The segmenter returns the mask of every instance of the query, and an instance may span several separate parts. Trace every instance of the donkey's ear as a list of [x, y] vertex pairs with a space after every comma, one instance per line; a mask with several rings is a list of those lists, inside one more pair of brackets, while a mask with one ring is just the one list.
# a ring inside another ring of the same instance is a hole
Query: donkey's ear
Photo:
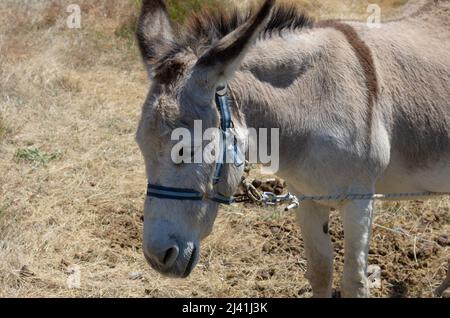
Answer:
[[141, 12], [138, 22], [136, 34], [138, 42], [144, 62], [149, 66], [150, 70], [155, 62], [166, 52], [170, 49], [174, 39], [172, 24], [165, 4], [163, 0], [143, 0]]
[[238, 68], [248, 50], [255, 41], [266, 26], [272, 8], [276, 0], [264, 0], [264, 3], [258, 11], [244, 24], [220, 40], [199, 59], [196, 66], [200, 74], [205, 74], [207, 78], [202, 78], [207, 81], [208, 86], [216, 86], [220, 85], [229, 79]]

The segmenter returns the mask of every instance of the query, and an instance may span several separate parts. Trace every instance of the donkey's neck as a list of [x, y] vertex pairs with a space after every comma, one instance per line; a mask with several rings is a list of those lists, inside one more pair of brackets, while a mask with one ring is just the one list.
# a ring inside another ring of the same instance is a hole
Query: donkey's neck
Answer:
[[280, 128], [280, 138], [297, 137], [296, 142], [312, 132], [320, 133], [324, 130], [331, 131], [335, 128], [352, 127], [363, 118], [368, 118], [367, 96], [368, 94], [367, 79], [357, 55], [344, 35], [333, 27], [319, 27], [258, 42], [245, 59], [241, 68], [230, 83], [241, 112], [245, 115], [247, 126], [255, 128]]
[[262, 128], [281, 128], [285, 134], [289, 126], [293, 124], [298, 128], [300, 123], [295, 117], [291, 116], [284, 105], [291, 103], [289, 94], [281, 89], [277, 89], [273, 87], [268, 83], [261, 82], [250, 74], [239, 73], [235, 78], [230, 87], [234, 101], [234, 105], [243, 116], [246, 124], [247, 128], [253, 128], [257, 129]]
[[229, 83], [239, 110], [245, 117], [245, 123], [248, 128], [279, 128], [280, 138], [280, 165], [287, 168], [290, 162], [301, 160], [307, 153], [312, 140], [318, 140], [322, 143], [342, 138], [347, 138], [354, 149], [363, 151], [366, 144], [366, 138], [355, 139], [355, 136], [366, 136], [367, 128], [364, 120], [367, 116], [367, 88], [364, 74], [358, 66], [359, 61], [344, 36], [332, 28], [317, 28], [279, 38], [259, 42], [251, 51], [233, 80]]
[[[267, 141], [267, 146], [271, 155], [275, 155], [273, 147], [280, 146], [276, 152], [280, 154], [279, 161], [281, 165], [277, 168], [289, 169], [289, 163], [301, 158], [304, 154], [309, 134], [308, 128], [306, 124], [307, 114], [304, 114], [305, 108], [301, 105], [295, 105], [295, 101], [289, 88], [278, 88], [269, 83], [259, 80], [252, 75], [245, 72], [237, 74], [234, 80], [230, 84], [231, 93], [234, 100], [234, 106], [238, 108], [238, 112], [245, 127], [257, 133], [259, 143]], [[271, 129], [278, 129], [279, 140], [272, 140], [277, 137]], [[265, 132], [264, 136], [260, 135]]]
[[[326, 46], [333, 44], [328, 30], [322, 29], [312, 29], [303, 32], [291, 34], [258, 42], [249, 53], [242, 66], [230, 83], [230, 87], [234, 94], [240, 111], [245, 115], [247, 127], [257, 128], [280, 128], [280, 135], [286, 137], [291, 135], [300, 136], [308, 130], [308, 124], [312, 116], [317, 116], [317, 99], [336, 86], [336, 79], [329, 76], [329, 54], [332, 50]], [[323, 100], [319, 100], [323, 104], [325, 104]]]

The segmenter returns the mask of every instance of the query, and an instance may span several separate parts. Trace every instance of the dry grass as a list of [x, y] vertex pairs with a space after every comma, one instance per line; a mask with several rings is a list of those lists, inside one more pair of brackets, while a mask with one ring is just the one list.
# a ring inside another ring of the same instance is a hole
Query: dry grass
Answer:
[[0, 142], [6, 138], [11, 133], [11, 129], [8, 122], [6, 121], [2, 115], [1, 113], [0, 116]]
[[[301, 236], [291, 215], [280, 215], [274, 210], [251, 207], [223, 207], [216, 224], [214, 234], [204, 243], [200, 264], [188, 280], [167, 280], [148, 268], [141, 253], [142, 208], [146, 182], [143, 162], [134, 140], [134, 133], [147, 89], [147, 80], [132, 38], [132, 26], [136, 16], [136, 1], [99, 1], [79, 0], [83, 13], [82, 30], [70, 30], [65, 27], [65, 7], [71, 1], [7, 1], [0, 2], [0, 16], [4, 17], [0, 32], [0, 297], [136, 297], [187, 296], [247, 297], [252, 296], [288, 297], [311, 296], [310, 288], [304, 277], [305, 265]], [[373, 292], [377, 296], [401, 295], [430, 297], [443, 278], [450, 248], [419, 240], [396, 234], [375, 226], [370, 261], [383, 267], [383, 290]], [[375, 223], [390, 228], [400, 227], [412, 234], [433, 241], [442, 234], [449, 233], [449, 200], [437, 200], [429, 202], [381, 203]], [[363, 1], [300, 1], [314, 16], [364, 14]], [[332, 230], [335, 237], [337, 269], [342, 267], [342, 231], [338, 218], [334, 217]], [[82, 284], [80, 289], [69, 289], [67, 283], [70, 265], [80, 265]], [[384, 9], [401, 5], [404, 1], [381, 0]], [[140, 279], [130, 279], [130, 272], [142, 272]]]

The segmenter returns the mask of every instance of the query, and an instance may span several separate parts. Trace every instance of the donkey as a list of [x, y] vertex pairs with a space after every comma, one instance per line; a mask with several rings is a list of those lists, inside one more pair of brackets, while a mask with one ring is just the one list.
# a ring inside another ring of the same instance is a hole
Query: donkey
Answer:
[[[218, 193], [226, 197], [231, 196], [239, 185], [244, 168], [235, 164], [224, 163], [219, 183], [212, 182], [218, 165], [211, 163], [175, 164], [171, 159], [172, 146], [171, 132], [180, 126], [193, 131], [194, 120], [202, 120], [203, 129], [220, 127], [223, 115], [216, 105], [217, 91], [228, 85], [230, 115], [233, 123], [230, 134], [239, 141], [244, 137], [246, 128], [280, 128], [280, 168], [278, 175], [286, 180], [292, 193], [323, 195], [329, 194], [414, 192], [419, 191], [450, 192], [450, 43], [432, 36], [448, 33], [448, 29], [435, 25], [418, 23], [407, 19], [383, 24], [380, 28], [369, 29], [365, 23], [337, 21], [314, 22], [291, 4], [276, 4], [274, 0], [266, 0], [259, 6], [244, 12], [229, 9], [204, 11], [191, 17], [183, 28], [177, 28], [170, 19], [164, 0], [144, 0], [137, 30], [137, 38], [151, 84], [143, 109], [136, 137], [145, 161], [147, 178], [152, 185], [145, 203], [143, 251], [149, 265], [164, 275], [183, 278], [189, 275], [199, 259], [200, 241], [210, 234], [219, 208], [218, 200], [207, 200]], [[345, 265], [341, 287], [343, 297], [368, 297], [367, 266], [373, 211], [373, 199], [302, 203], [296, 214], [302, 233], [308, 265], [306, 274], [315, 297], [330, 297], [332, 293], [333, 253], [328, 227], [330, 209], [338, 209], [342, 216], [345, 233]], [[190, 157], [196, 151], [192, 146], [182, 150]], [[243, 141], [238, 147], [248, 147]], [[244, 154], [249, 149], [238, 149]]]

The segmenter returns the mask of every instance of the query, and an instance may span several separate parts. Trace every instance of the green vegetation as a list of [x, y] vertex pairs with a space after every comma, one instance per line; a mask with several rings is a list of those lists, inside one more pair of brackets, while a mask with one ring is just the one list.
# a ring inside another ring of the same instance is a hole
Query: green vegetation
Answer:
[[183, 22], [186, 17], [192, 12], [198, 11], [202, 8], [206, 6], [210, 6], [219, 2], [216, 0], [168, 0], [167, 3], [169, 12], [173, 20], [177, 22]]
[[135, 29], [137, 21], [136, 22], [137, 17], [132, 17], [127, 21], [120, 26], [115, 32], [115, 36], [131, 41], [135, 40], [134, 39]]
[[21, 148], [16, 151], [15, 158], [17, 162], [25, 162], [33, 164], [35, 166], [45, 166], [51, 161], [61, 158], [62, 154], [60, 151], [50, 153], [46, 153], [35, 147], [29, 148]]

